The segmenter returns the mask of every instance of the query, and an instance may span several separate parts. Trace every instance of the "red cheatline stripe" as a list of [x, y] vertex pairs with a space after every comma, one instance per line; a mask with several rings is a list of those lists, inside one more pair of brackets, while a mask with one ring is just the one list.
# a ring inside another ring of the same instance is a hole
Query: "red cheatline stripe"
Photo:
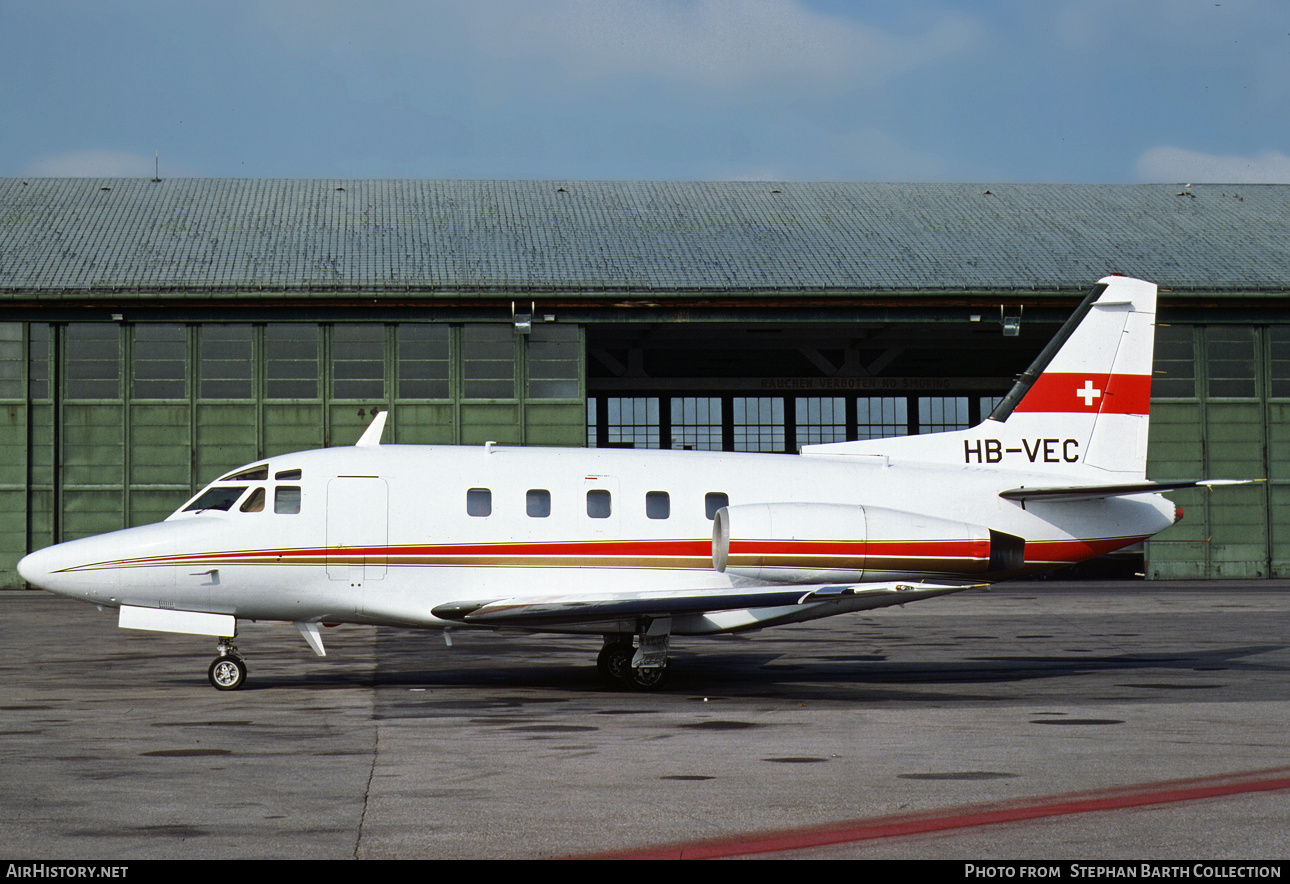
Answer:
[[[218, 551], [102, 562], [73, 567], [67, 570], [88, 570], [110, 567], [143, 567], [203, 564], [315, 564], [366, 559], [387, 560], [393, 565], [493, 565], [523, 567], [556, 567], [570, 565], [617, 567], [703, 568], [711, 566], [711, 543], [706, 540], [664, 540], [660, 541], [594, 541], [582, 542], [425, 545]], [[736, 567], [792, 565], [791, 559], [810, 553], [799, 565], [828, 568], [833, 561], [840, 567], [865, 567], [876, 569], [938, 570], [938, 563], [977, 566], [989, 556], [989, 542], [972, 540], [954, 541], [905, 541], [871, 541], [866, 544], [831, 541], [738, 541], [731, 543], [731, 563]], [[1144, 537], [1079, 539], [1027, 542], [1026, 562], [1036, 564], [1076, 562], [1115, 550]]]
[[1290, 768], [1277, 768], [1202, 778], [1146, 784], [1092, 792], [1043, 797], [1021, 801], [853, 821], [808, 828], [593, 855], [585, 858], [608, 859], [700, 859], [730, 857], [842, 844], [1083, 813], [1114, 810], [1260, 792], [1290, 789]]
[[1073, 373], [1045, 373], [1038, 378], [1016, 408], [1015, 412], [1023, 412], [1147, 414], [1149, 410], [1151, 379], [1149, 375], [1116, 375]]

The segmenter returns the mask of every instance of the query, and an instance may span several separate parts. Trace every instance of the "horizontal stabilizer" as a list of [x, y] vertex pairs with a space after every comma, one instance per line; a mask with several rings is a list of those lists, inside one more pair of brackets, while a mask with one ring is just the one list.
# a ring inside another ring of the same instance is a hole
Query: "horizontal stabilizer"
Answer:
[[1000, 492], [1000, 497], [1009, 500], [1023, 501], [1032, 500], [1085, 500], [1146, 493], [1158, 493], [1188, 488], [1246, 484], [1256, 480], [1195, 480], [1190, 481], [1125, 483], [1101, 485], [1038, 487], [1030, 488], [1022, 487]]
[[891, 600], [871, 606], [876, 607], [960, 591], [985, 584], [941, 585], [890, 582], [869, 584], [828, 584], [787, 587], [779, 586], [740, 588], [718, 591], [610, 593], [597, 597], [578, 595], [503, 599], [485, 603], [449, 603], [435, 607], [432, 612], [436, 617], [471, 624], [498, 626], [531, 627], [555, 624], [591, 623], [643, 616], [655, 617], [818, 604], [865, 597], [889, 596]]

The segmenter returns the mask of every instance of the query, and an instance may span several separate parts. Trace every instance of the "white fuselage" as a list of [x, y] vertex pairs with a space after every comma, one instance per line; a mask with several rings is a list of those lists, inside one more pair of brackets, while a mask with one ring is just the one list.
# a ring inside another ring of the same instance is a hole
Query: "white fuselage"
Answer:
[[[851, 580], [933, 579], [980, 583], [1085, 559], [1143, 539], [1173, 523], [1174, 506], [1156, 493], [1057, 503], [1001, 500], [1001, 490], [1051, 481], [1041, 461], [1031, 470], [1003, 464], [928, 464], [878, 456], [780, 455], [631, 450], [377, 445], [311, 451], [268, 458], [263, 480], [220, 480], [235, 498], [226, 510], [179, 510], [164, 522], [52, 546], [23, 560], [23, 576], [46, 589], [95, 603], [228, 614], [244, 619], [434, 626], [456, 625], [431, 613], [438, 605], [615, 591], [720, 590], [742, 585], [807, 582], [816, 574]], [[713, 563], [713, 509], [724, 505], [736, 530], [765, 503], [767, 513], [797, 513], [787, 503], [807, 507], [773, 537], [732, 540], [724, 572]], [[989, 531], [1025, 540], [1025, 566], [990, 572]], [[848, 540], [847, 521], [864, 506], [868, 511], [870, 553]], [[715, 631], [710, 620], [673, 626], [676, 633]], [[297, 496], [299, 511], [275, 512], [274, 498]], [[755, 546], [762, 541], [790, 543], [792, 550]], [[800, 554], [808, 541], [823, 552]], [[260, 488], [260, 510], [250, 504]]]

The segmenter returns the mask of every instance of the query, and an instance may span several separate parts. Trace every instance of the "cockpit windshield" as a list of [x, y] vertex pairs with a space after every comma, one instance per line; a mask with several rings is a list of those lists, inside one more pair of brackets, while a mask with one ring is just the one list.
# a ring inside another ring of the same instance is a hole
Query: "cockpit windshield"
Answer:
[[213, 510], [228, 511], [243, 494], [248, 486], [242, 485], [240, 486], [215, 486], [210, 488], [202, 494], [186, 507], [184, 511], [196, 511]]
[[262, 463], [227, 474], [177, 512], [196, 513], [211, 511], [254, 514], [270, 511], [276, 514], [297, 514], [301, 512], [302, 488], [297, 483], [302, 479], [302, 471], [298, 468], [275, 471], [270, 482], [270, 464]]

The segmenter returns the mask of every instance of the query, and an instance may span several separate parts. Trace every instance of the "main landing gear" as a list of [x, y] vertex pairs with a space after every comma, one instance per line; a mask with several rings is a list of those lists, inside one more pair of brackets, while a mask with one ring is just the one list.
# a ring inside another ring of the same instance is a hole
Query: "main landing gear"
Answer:
[[232, 691], [241, 688], [247, 676], [247, 666], [233, 643], [232, 638], [221, 638], [217, 648], [218, 655], [212, 662], [208, 670], [208, 677], [212, 685], [219, 691]]
[[659, 689], [666, 680], [668, 647], [670, 636], [670, 618], [664, 617], [645, 622], [637, 636], [639, 647], [634, 643], [632, 634], [622, 633], [608, 634], [596, 661], [600, 677], [615, 687], [624, 687], [635, 690], [648, 691]]

